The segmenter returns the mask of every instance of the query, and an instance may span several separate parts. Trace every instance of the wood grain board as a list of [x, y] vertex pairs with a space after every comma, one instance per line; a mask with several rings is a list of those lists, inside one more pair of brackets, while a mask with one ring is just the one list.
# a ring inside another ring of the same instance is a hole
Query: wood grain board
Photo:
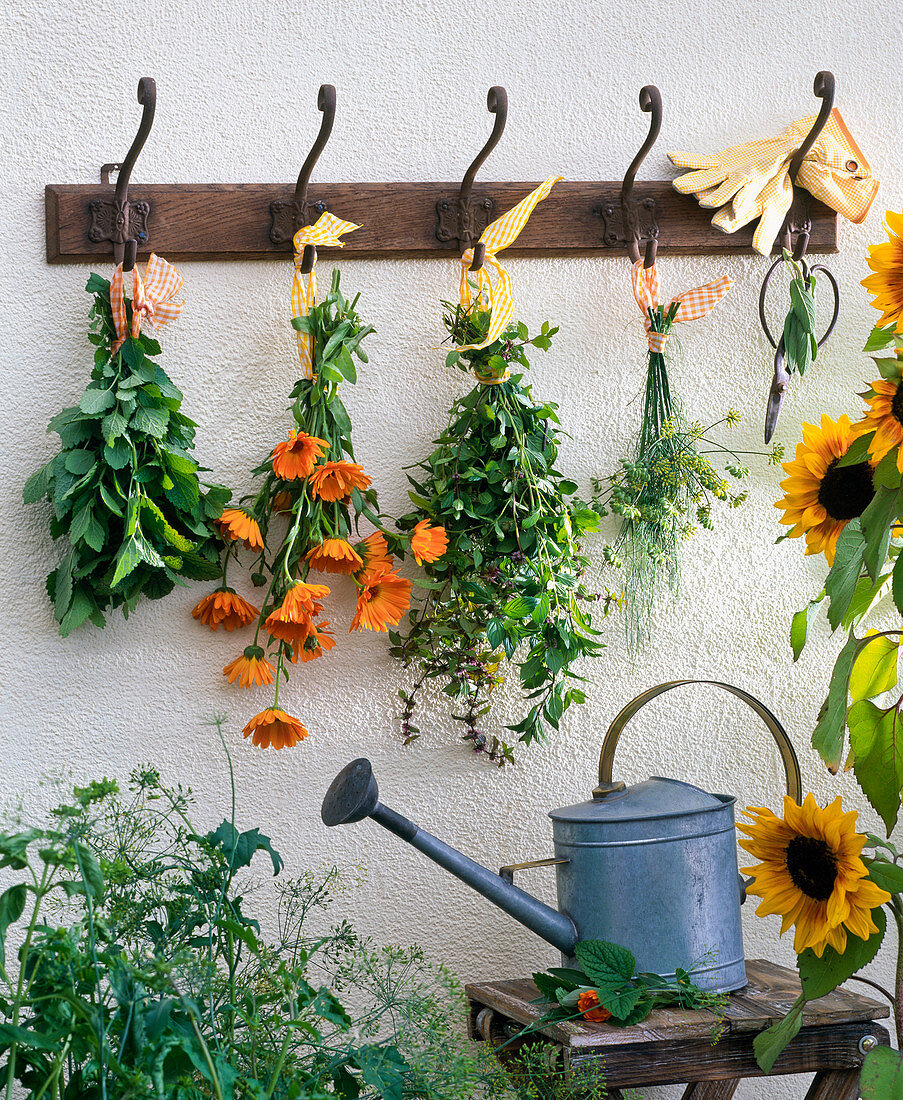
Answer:
[[[131, 184], [129, 201], [149, 203], [148, 240], [141, 245], [140, 258], [154, 251], [172, 261], [266, 259], [290, 255], [290, 246], [270, 242], [270, 203], [292, 201], [293, 187], [288, 184]], [[394, 258], [456, 257], [458, 244], [437, 239], [437, 202], [456, 199], [459, 183], [400, 183], [312, 184], [309, 202], [322, 203], [334, 215], [362, 226], [347, 236], [344, 250], [322, 249], [323, 257]], [[624, 243], [604, 241], [607, 223], [601, 212], [609, 208], [619, 211], [620, 182], [563, 181], [537, 207], [516, 242], [504, 254], [516, 256], [626, 256]], [[694, 198], [677, 193], [668, 181], [637, 183], [633, 194], [638, 205], [654, 199], [660, 253], [713, 254], [750, 254], [753, 225], [728, 236], [710, 224], [713, 211], [701, 209]], [[111, 243], [90, 241], [90, 202], [112, 198], [113, 186], [50, 184], [45, 187], [46, 253], [49, 263], [86, 263], [112, 257]], [[809, 253], [837, 252], [837, 214], [813, 199]], [[495, 218], [524, 198], [537, 184], [508, 182], [475, 185], [474, 200], [492, 199]], [[617, 212], [615, 235], [624, 235]]]

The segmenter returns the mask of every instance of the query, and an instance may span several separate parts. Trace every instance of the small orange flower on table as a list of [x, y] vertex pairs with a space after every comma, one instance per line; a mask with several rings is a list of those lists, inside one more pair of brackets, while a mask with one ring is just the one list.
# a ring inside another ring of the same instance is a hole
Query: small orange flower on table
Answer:
[[579, 1012], [581, 1012], [586, 1020], [594, 1022], [605, 1022], [611, 1018], [611, 1013], [600, 1006], [597, 993], [593, 990], [584, 990], [579, 997], [577, 1007]]
[[253, 744], [258, 747], [279, 749], [293, 746], [307, 738], [308, 732], [305, 726], [298, 720], [277, 707], [273, 707], [261, 712], [249, 721], [242, 733], [245, 738], [251, 736]]
[[284, 481], [289, 481], [310, 476], [317, 462], [329, 448], [329, 442], [301, 431], [292, 430], [288, 440], [277, 444], [272, 453], [272, 466], [274, 473]]
[[329, 461], [322, 464], [315, 469], [310, 477], [310, 488], [312, 496], [331, 502], [336, 502], [350, 496], [352, 489], [365, 490], [371, 483], [371, 479], [363, 472], [363, 468], [360, 464], [343, 461]]
[[356, 551], [344, 538], [331, 538], [325, 540], [307, 553], [306, 558], [311, 568], [317, 571], [335, 574], [349, 575], [358, 571], [363, 567], [363, 560]]
[[226, 508], [218, 520], [214, 520], [214, 525], [219, 531], [224, 540], [242, 542], [247, 549], [257, 552], [264, 550], [264, 545], [259, 526], [256, 520], [242, 508]]
[[411, 536], [411, 548], [418, 565], [435, 562], [445, 554], [448, 546], [448, 539], [445, 529], [441, 526], [432, 527], [429, 520], [425, 519], [417, 523]]
[[258, 610], [232, 590], [223, 588], [202, 599], [191, 612], [194, 618], [216, 632], [221, 624], [226, 630], [231, 631], [248, 625], [258, 616]]
[[266, 686], [273, 682], [273, 669], [265, 657], [264, 650], [258, 646], [249, 646], [244, 650], [243, 654], [225, 666], [223, 673], [228, 679], [229, 684], [238, 680], [241, 687], [250, 688], [257, 686]]
[[388, 572], [380, 575], [364, 586], [359, 594], [356, 611], [350, 628], [351, 632], [363, 626], [375, 631], [387, 632], [387, 625], [398, 625], [402, 616], [409, 608], [412, 583], [393, 572]]

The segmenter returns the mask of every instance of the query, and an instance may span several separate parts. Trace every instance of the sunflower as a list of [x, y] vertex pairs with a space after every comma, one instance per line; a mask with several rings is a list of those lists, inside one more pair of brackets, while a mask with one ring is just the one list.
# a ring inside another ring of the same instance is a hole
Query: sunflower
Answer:
[[896, 332], [903, 333], [903, 214], [886, 211], [886, 226], [889, 240], [881, 244], [869, 246], [868, 266], [875, 272], [860, 282], [875, 296], [872, 305], [883, 313], [877, 325], [882, 327], [890, 323], [894, 324]]
[[362, 559], [363, 564], [361, 569], [355, 574], [357, 580], [363, 585], [369, 585], [380, 576], [393, 570], [393, 559], [388, 552], [388, 545], [383, 533], [376, 531], [361, 542], [355, 545], [354, 549]]
[[580, 993], [577, 1005], [578, 1011], [582, 1013], [586, 1020], [594, 1022], [605, 1022], [611, 1018], [611, 1012], [600, 1006], [598, 995], [595, 990], [588, 989]]
[[300, 721], [278, 708], [270, 708], [253, 717], [243, 730], [244, 737], [252, 736], [252, 744], [262, 748], [272, 747], [278, 750], [284, 747], [291, 747], [308, 737], [308, 731]]
[[411, 536], [410, 546], [418, 565], [422, 566], [424, 562], [430, 563], [434, 562], [443, 556], [448, 546], [448, 539], [445, 529], [441, 526], [431, 527], [429, 520], [422, 520], [417, 523]]
[[363, 473], [363, 468], [360, 464], [343, 461], [332, 461], [324, 463], [317, 468], [311, 477], [310, 482], [311, 493], [315, 497], [319, 496], [323, 500], [333, 502], [349, 497], [353, 488], [366, 489], [371, 483], [371, 479]]
[[321, 544], [315, 547], [306, 555], [306, 559], [313, 570], [329, 573], [349, 575], [358, 571], [363, 567], [363, 560], [346, 540], [339, 538], [325, 539]]
[[839, 459], [845, 455], [855, 437], [849, 417], [843, 414], [836, 422], [823, 414], [820, 427], [809, 424], [803, 424], [803, 439], [797, 446], [793, 461], [783, 464], [783, 468], [790, 476], [780, 483], [786, 494], [775, 506], [785, 510], [780, 523], [791, 527], [789, 538], [806, 534], [806, 554], [824, 553], [829, 565], [833, 564], [838, 536], [849, 521], [861, 515], [874, 496], [873, 464], [867, 461], [848, 466], [838, 466]]
[[292, 430], [288, 440], [278, 443], [273, 450], [271, 457], [274, 473], [284, 481], [289, 481], [310, 476], [318, 459], [329, 449], [329, 442], [301, 431]]
[[273, 682], [273, 669], [266, 659], [262, 648], [255, 646], [249, 646], [244, 650], [243, 654], [224, 667], [223, 674], [228, 677], [230, 685], [237, 679], [241, 687], [249, 688], [268, 685]]
[[871, 462], [876, 466], [894, 447], [898, 448], [896, 458], [897, 469], [903, 473], [903, 449], [899, 446], [903, 440], [903, 391], [900, 387], [900, 381], [880, 379], [870, 383], [870, 389], [862, 396], [868, 408], [862, 419], [852, 426], [852, 434], [854, 438], [873, 433], [868, 452]]
[[868, 869], [860, 857], [866, 838], [855, 831], [856, 812], [843, 813], [840, 796], [822, 810], [810, 792], [801, 806], [785, 795], [783, 821], [766, 808], [751, 808], [745, 812], [753, 821], [737, 825], [751, 837], [739, 844], [762, 863], [742, 870], [756, 878], [748, 893], [763, 898], [756, 915], [779, 914], [782, 918], [781, 935], [795, 925], [794, 950], [798, 955], [809, 947], [820, 958], [828, 944], [841, 954], [846, 949], [848, 932], [864, 940], [878, 930], [870, 911], [890, 900], [891, 895], [867, 879]]
[[192, 616], [203, 624], [216, 632], [221, 624], [228, 632], [245, 626], [254, 621], [259, 613], [257, 609], [230, 589], [223, 588], [212, 593], [201, 600], [192, 611]]
[[392, 572], [381, 575], [369, 584], [364, 586], [358, 596], [357, 609], [350, 628], [351, 632], [364, 626], [371, 630], [386, 632], [387, 624], [398, 625], [401, 617], [410, 605], [411, 582]]
[[218, 529], [224, 540], [242, 541], [247, 549], [255, 551], [262, 551], [264, 547], [259, 526], [256, 520], [244, 509], [232, 508], [226, 508], [218, 519], [213, 521], [213, 525]]
[[311, 624], [311, 629], [308, 635], [300, 645], [292, 648], [290, 659], [292, 663], [296, 663], [299, 659], [304, 663], [315, 660], [333, 648], [335, 644], [332, 632], [324, 629], [330, 625], [328, 620], [318, 624]]

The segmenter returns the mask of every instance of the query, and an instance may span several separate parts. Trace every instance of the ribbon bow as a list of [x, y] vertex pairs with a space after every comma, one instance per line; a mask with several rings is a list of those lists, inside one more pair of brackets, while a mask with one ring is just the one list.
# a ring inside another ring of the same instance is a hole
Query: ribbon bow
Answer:
[[[553, 185], [564, 177], [550, 177], [518, 204], [487, 227], [479, 239], [486, 247], [484, 263], [477, 273], [477, 302], [486, 297], [491, 311], [490, 329], [486, 338], [481, 344], [468, 345], [455, 349], [461, 351], [482, 349], [497, 340], [507, 325], [513, 313], [514, 307], [511, 291], [510, 277], [495, 255], [514, 242], [537, 204], [548, 195]], [[473, 298], [468, 278], [474, 254], [473, 248], [468, 248], [461, 257], [460, 302], [465, 309], [471, 309]], [[494, 270], [496, 277], [494, 286], [485, 268], [489, 266]]]
[[[632, 280], [634, 297], [643, 314], [649, 350], [661, 354], [669, 337], [668, 333], [653, 331], [648, 312], [659, 307], [661, 296], [660, 283], [656, 265], [646, 268], [642, 259], [634, 263], [632, 270]], [[722, 276], [713, 282], [686, 291], [671, 299], [665, 309], [665, 313], [672, 304], [679, 303], [679, 308], [673, 320], [677, 322], [697, 319], [707, 314], [720, 302], [733, 286], [733, 280], [726, 276]]]
[[[305, 316], [317, 302], [317, 283], [314, 265], [306, 278], [300, 269], [305, 246], [310, 244], [328, 247], [345, 247], [340, 237], [361, 227], [356, 224], [342, 220], [327, 211], [323, 213], [315, 224], [306, 226], [297, 231], [293, 239], [295, 269], [291, 294], [293, 317]], [[306, 378], [313, 378], [313, 364], [310, 334], [298, 331], [296, 335], [299, 358]]]
[[[140, 277], [137, 266], [133, 270], [131, 338], [137, 339], [143, 318], [154, 324], [165, 324], [179, 316], [184, 306], [184, 302], [171, 300], [183, 289], [184, 281], [177, 269], [162, 258], [152, 252], [146, 265], [144, 281]], [[125, 301], [123, 268], [121, 262], [117, 267], [111, 282], [110, 293], [111, 309], [117, 338], [110, 349], [114, 356], [129, 335]]]

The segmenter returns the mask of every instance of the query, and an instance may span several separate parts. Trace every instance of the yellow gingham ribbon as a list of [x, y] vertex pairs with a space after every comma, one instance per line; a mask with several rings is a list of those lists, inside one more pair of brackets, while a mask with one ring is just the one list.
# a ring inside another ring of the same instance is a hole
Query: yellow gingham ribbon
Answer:
[[[514, 311], [511, 289], [510, 276], [496, 258], [497, 253], [514, 243], [536, 205], [548, 195], [553, 185], [565, 177], [558, 176], [548, 178], [522, 201], [487, 227], [479, 239], [486, 247], [483, 266], [475, 274], [469, 271], [474, 255], [474, 248], [467, 249], [461, 257], [460, 300], [464, 309], [470, 309], [474, 301], [468, 276], [476, 274], [477, 288], [476, 300], [487, 299], [491, 311], [491, 320], [488, 335], [482, 343], [460, 347], [459, 351], [478, 350], [495, 342], [506, 327]], [[496, 280], [493, 284], [486, 269], [487, 265], [495, 271]]]
[[[172, 301], [173, 297], [181, 291], [184, 281], [177, 269], [162, 258], [152, 253], [147, 262], [144, 280], [140, 277], [137, 266], [133, 270], [131, 337], [137, 339], [143, 319], [155, 324], [165, 324], [179, 316], [184, 306], [184, 301]], [[115, 355], [129, 334], [124, 293], [124, 277], [121, 262], [117, 267], [110, 285], [110, 301], [116, 336], [111, 348], [111, 354]]]
[[[660, 354], [663, 350], [670, 334], [652, 331], [648, 311], [657, 307], [661, 300], [660, 282], [656, 265], [645, 268], [642, 259], [634, 263], [632, 270], [632, 281], [634, 297], [643, 314], [649, 350]], [[722, 276], [713, 282], [686, 291], [671, 299], [665, 309], [666, 313], [672, 303], [681, 303], [674, 319], [675, 322], [697, 319], [705, 315], [719, 303], [733, 286], [733, 280], [726, 276]]]
[[[328, 247], [344, 247], [341, 236], [361, 227], [349, 221], [343, 221], [327, 211], [323, 213], [315, 224], [303, 227], [295, 233], [293, 240], [295, 268], [291, 296], [293, 317], [305, 316], [317, 302], [316, 263], [306, 277], [300, 270], [305, 246], [310, 244]], [[313, 378], [313, 365], [310, 336], [306, 333], [296, 332], [299, 359], [306, 378]]]

